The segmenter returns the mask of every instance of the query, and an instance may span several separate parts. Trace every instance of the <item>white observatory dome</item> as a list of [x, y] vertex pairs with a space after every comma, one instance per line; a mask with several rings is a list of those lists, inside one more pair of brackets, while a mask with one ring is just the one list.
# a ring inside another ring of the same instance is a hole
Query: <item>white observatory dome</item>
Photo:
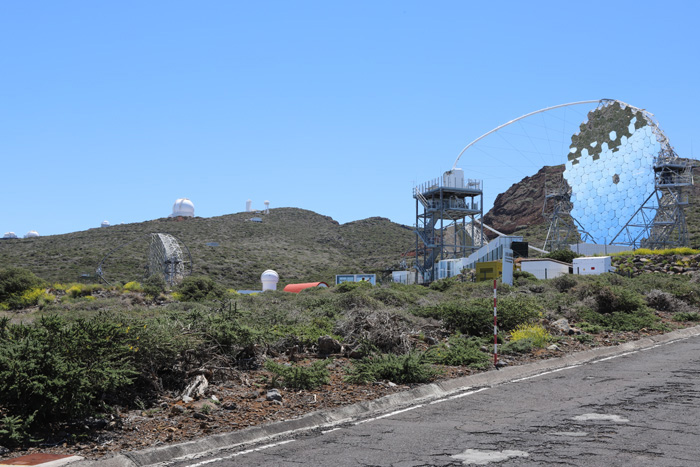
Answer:
[[101, 227], [108, 227], [110, 226], [110, 222], [106, 220], [104, 220], [103, 222], [102, 220]]
[[25, 234], [24, 238], [29, 238], [38, 237], [40, 236], [38, 232], [34, 230], [31, 230]]
[[276, 290], [277, 284], [279, 280], [279, 276], [277, 272], [273, 270], [266, 270], [261, 274], [262, 288], [263, 292], [267, 290]]
[[6, 232], [3, 236], [4, 239], [13, 239], [18, 238], [16, 234], [13, 232]]
[[185, 198], [181, 198], [176, 200], [173, 206], [173, 213], [168, 217], [194, 217], [194, 205], [189, 199]]

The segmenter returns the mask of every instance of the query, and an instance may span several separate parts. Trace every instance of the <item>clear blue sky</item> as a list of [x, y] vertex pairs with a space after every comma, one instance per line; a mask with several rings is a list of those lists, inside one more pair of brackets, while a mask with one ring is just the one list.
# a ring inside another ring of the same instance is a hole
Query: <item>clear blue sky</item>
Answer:
[[[1, 183], [0, 233], [13, 230], [20, 236], [33, 229], [46, 236], [98, 227], [101, 221], [130, 223], [168, 216], [177, 197], [191, 198], [198, 216], [211, 217], [243, 211], [248, 197], [258, 209], [267, 198], [273, 207], [299, 207], [332, 217], [342, 223], [378, 215], [411, 225], [416, 212], [411, 187], [450, 169], [458, 153], [471, 140], [502, 123], [538, 108], [585, 99], [615, 98], [653, 112], [680, 155], [700, 157], [700, 68], [699, 3], [693, 1], [487, 2], [447, 1], [253, 1], [65, 1], [0, 2], [0, 137]], [[487, 202], [528, 173], [528, 168], [513, 169], [519, 161], [501, 161], [494, 167], [477, 156], [463, 157], [460, 164], [468, 176], [484, 179]]]

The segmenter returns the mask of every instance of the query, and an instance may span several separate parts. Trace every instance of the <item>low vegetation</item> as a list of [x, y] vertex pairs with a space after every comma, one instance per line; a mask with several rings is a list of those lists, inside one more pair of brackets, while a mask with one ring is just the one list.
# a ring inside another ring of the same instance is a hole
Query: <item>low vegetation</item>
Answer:
[[[405, 385], [433, 381], [448, 367], [483, 369], [491, 366], [493, 337], [493, 301], [491, 284], [463, 282], [458, 277], [428, 286], [345, 284], [325, 289], [310, 289], [298, 294], [276, 291], [255, 295], [239, 295], [206, 276], [191, 276], [172, 292], [166, 292], [164, 283], [158, 280], [114, 286], [74, 283], [50, 284], [22, 268], [1, 269], [0, 273], [0, 353], [0, 444], [7, 446], [27, 445], [73, 420], [106, 416], [120, 408], [133, 407], [137, 402], [146, 408], [164, 394], [179, 395], [192, 374], [206, 373], [210, 381], [221, 383], [231, 380], [233, 372], [266, 371], [266, 387], [289, 388], [299, 392], [329, 385], [329, 368], [338, 357], [352, 357], [345, 373], [345, 384], [366, 384], [383, 380]], [[691, 276], [654, 273], [630, 279], [612, 273], [599, 276], [565, 276], [545, 282], [524, 275], [517, 277], [515, 286], [499, 285], [498, 318], [502, 353], [516, 357], [545, 347], [555, 340], [550, 322], [563, 317], [584, 332], [575, 341], [591, 346], [597, 335], [614, 332], [652, 332], [699, 321], [700, 282]], [[338, 350], [320, 356], [319, 339], [337, 342]]]

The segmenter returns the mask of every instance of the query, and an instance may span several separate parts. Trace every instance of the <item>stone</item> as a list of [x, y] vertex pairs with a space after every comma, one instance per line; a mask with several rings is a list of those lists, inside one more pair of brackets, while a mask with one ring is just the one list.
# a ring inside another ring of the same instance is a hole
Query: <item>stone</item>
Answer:
[[551, 327], [558, 332], [564, 334], [569, 334], [571, 329], [570, 325], [567, 319], [566, 318], [562, 318], [558, 320], [557, 320], [552, 323], [551, 322]]
[[191, 380], [191, 381], [185, 389], [182, 395], [184, 401], [184, 397], [198, 398], [203, 397], [206, 390], [209, 384], [205, 376], [201, 374], [199, 374]]
[[173, 405], [170, 409], [170, 413], [173, 415], [179, 415], [184, 413], [186, 409], [183, 406], [179, 405]]
[[192, 397], [185, 395], [182, 396], [182, 401], [185, 403], [189, 403], [193, 401], [194, 399]]
[[339, 353], [342, 351], [342, 346], [340, 342], [330, 336], [325, 335], [318, 338], [317, 345], [319, 354], [324, 355]]
[[10, 452], [11, 451], [7, 448], [3, 446], [0, 446], [0, 456], [2, 456]]
[[227, 402], [222, 405], [222, 408], [226, 410], [236, 410], [238, 407], [236, 403], [232, 402]]
[[205, 421], [209, 420], [209, 417], [206, 415], [200, 412], [195, 412], [193, 415], [194, 418], [200, 420], [205, 420]]
[[548, 345], [547, 350], [557, 351], [561, 349], [555, 344], [553, 344], [549, 346]]
[[282, 396], [278, 389], [272, 389], [267, 392], [266, 396], [266, 400], [269, 401], [280, 401], [282, 400]]

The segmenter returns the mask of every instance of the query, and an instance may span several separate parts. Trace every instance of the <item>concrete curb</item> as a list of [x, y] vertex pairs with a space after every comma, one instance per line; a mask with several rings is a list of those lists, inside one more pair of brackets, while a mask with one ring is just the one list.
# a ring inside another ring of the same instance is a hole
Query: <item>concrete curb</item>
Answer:
[[194, 441], [125, 453], [98, 460], [85, 460], [72, 463], [72, 467], [136, 467], [153, 466], [177, 459], [192, 459], [226, 449], [257, 443], [316, 429], [335, 426], [399, 409], [411, 405], [444, 398], [477, 387], [491, 387], [546, 372], [586, 363], [636, 350], [645, 349], [700, 335], [700, 325], [609, 347], [603, 347], [520, 366], [513, 366], [417, 387], [410, 390], [385, 396], [376, 400], [363, 402], [326, 411], [313, 412], [299, 418], [253, 427], [238, 431], [210, 436]]

